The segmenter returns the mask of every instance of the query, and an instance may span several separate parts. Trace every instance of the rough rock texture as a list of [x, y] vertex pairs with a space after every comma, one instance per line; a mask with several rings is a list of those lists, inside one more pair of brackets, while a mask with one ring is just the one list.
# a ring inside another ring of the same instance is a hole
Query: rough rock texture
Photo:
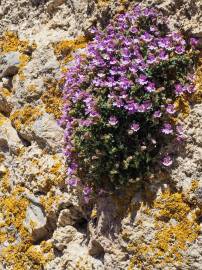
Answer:
[[179, 28], [195, 36], [202, 37], [202, 0], [182, 0], [178, 1], [166, 0], [129, 1], [125, 0], [29, 0], [0, 0], [0, 7], [0, 269], [26, 270], [31, 269], [62, 270], [69, 269], [109, 270], [114, 269], [153, 270], [202, 269], [202, 148], [202, 69], [199, 64], [197, 75], [198, 93], [195, 98], [186, 118], [182, 117], [186, 127], [187, 142], [180, 154], [174, 167], [165, 174], [155, 175], [140, 187], [131, 187], [110, 196], [97, 198], [92, 206], [87, 206], [80, 201], [79, 191], [69, 191], [65, 183], [65, 162], [62, 151], [63, 131], [56, 123], [61, 116], [63, 75], [73, 57], [75, 51], [83, 49], [90, 38], [88, 29], [93, 25], [103, 28], [116, 12], [122, 11], [135, 2], [141, 2], [145, 5], [158, 5], [169, 17], [169, 24], [172, 29]]

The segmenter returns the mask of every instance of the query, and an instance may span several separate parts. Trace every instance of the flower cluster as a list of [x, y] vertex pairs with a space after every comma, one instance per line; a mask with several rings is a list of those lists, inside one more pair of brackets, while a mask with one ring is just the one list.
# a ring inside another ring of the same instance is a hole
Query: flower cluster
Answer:
[[170, 32], [166, 25], [166, 18], [157, 10], [153, 8], [143, 8], [137, 5], [127, 13], [118, 15], [104, 31], [91, 30], [95, 36], [93, 41], [88, 45], [85, 57], [76, 56], [73, 64], [66, 75], [66, 82], [64, 90], [64, 97], [65, 103], [63, 116], [61, 122], [65, 129], [65, 154], [68, 167], [67, 171], [68, 183], [73, 186], [82, 185], [84, 196], [87, 200], [91, 192], [98, 187], [102, 189], [116, 188], [129, 182], [135, 182], [137, 178], [143, 175], [150, 170], [152, 166], [168, 167], [173, 163], [172, 154], [166, 150], [169, 143], [176, 140], [181, 142], [184, 137], [182, 127], [173, 121], [173, 117], [177, 116], [179, 112], [174, 105], [174, 100], [183, 95], [190, 95], [195, 91], [193, 72], [195, 47], [198, 42], [194, 39], [186, 40], [179, 32]]

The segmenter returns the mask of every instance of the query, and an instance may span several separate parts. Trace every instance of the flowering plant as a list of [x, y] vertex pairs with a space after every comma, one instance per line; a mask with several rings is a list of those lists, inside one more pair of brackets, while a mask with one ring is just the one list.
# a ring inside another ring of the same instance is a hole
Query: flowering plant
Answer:
[[183, 130], [181, 126], [175, 124], [172, 118], [179, 113], [174, 104], [177, 97], [184, 95], [191, 95], [194, 91], [193, 75], [194, 59], [194, 51], [197, 41], [193, 38], [186, 40], [179, 32], [170, 32], [166, 25], [166, 18], [157, 10], [153, 8], [143, 8], [138, 5], [127, 13], [118, 15], [104, 31], [92, 30], [96, 38], [88, 45], [85, 57], [77, 56], [74, 63], [66, 74], [66, 82], [64, 90], [64, 97], [65, 103], [63, 116], [61, 121], [65, 127], [65, 151], [68, 167], [67, 172], [69, 185], [76, 186], [79, 182], [84, 188], [84, 197], [88, 197], [92, 190], [98, 187], [103, 189], [116, 188], [129, 182], [133, 182], [150, 170], [152, 166], [158, 165], [166, 167], [172, 164], [172, 153], [168, 152], [167, 147], [170, 142], [183, 140]]

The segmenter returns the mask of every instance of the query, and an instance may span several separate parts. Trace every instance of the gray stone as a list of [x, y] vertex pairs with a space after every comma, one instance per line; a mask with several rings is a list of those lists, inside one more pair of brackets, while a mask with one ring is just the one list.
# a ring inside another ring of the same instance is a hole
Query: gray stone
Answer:
[[10, 52], [0, 57], [0, 78], [6, 77], [9, 76], [13, 76], [17, 74], [19, 69], [20, 59], [20, 55], [22, 55], [18, 52]]
[[47, 225], [47, 219], [44, 212], [40, 206], [38, 204], [30, 203], [30, 204], [27, 209], [26, 214], [26, 218], [24, 222], [24, 225], [32, 235], [34, 241], [38, 241], [43, 239], [47, 237], [48, 236], [48, 232], [46, 227]]

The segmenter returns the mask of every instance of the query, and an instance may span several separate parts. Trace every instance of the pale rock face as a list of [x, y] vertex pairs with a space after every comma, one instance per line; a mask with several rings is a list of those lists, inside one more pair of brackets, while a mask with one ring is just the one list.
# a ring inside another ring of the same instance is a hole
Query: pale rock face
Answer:
[[12, 153], [17, 153], [23, 146], [23, 145], [16, 131], [12, 126], [10, 121], [7, 118], [0, 126], [0, 147], [1, 151], [7, 151], [7, 149]]
[[53, 234], [53, 244], [58, 250], [62, 251], [66, 248], [69, 243], [73, 241], [77, 241], [77, 242], [81, 243], [84, 238], [84, 235], [80, 233], [72, 226], [68, 226], [70, 225], [64, 227], [60, 227], [55, 230]]
[[39, 205], [32, 203], [28, 206], [26, 214], [26, 218], [24, 222], [24, 225], [32, 235], [34, 241], [37, 241], [46, 238], [46, 237], [48, 234], [47, 228], [46, 227], [47, 223], [47, 219], [44, 214], [44, 213]]
[[[0, 51], [0, 116], [0, 202], [16, 187], [23, 186], [28, 192], [24, 195], [29, 202], [26, 212], [24, 225], [33, 237], [33, 247], [38, 249], [38, 244], [47, 240], [52, 243], [55, 253], [55, 257], [42, 267], [46, 270], [73, 270], [77, 269], [96, 270], [124, 270], [128, 269], [173, 270], [181, 269], [190, 270], [200, 270], [202, 263], [202, 248], [201, 227], [197, 227], [201, 222], [202, 190], [202, 104], [193, 105], [189, 116], [184, 122], [187, 138], [187, 142], [177, 159], [177, 164], [169, 173], [169, 178], [161, 175], [157, 176], [142, 189], [140, 188], [123, 191], [113, 196], [97, 198], [93, 210], [82, 202], [80, 191], [69, 189], [66, 184], [66, 171], [65, 158], [62, 152], [63, 144], [63, 130], [57, 123], [57, 118], [54, 113], [58, 110], [58, 103], [62, 103], [61, 94], [62, 88], [54, 92], [56, 88], [53, 84], [53, 94], [48, 90], [47, 81], [54, 79], [57, 83], [63, 80], [63, 69], [68, 67], [71, 63], [62, 63], [54, 49], [56, 43], [66, 40], [72, 40], [80, 35], [89, 34], [89, 29], [93, 24], [103, 29], [121, 5], [119, 0], [100, 1], [88, 0], [75, 0], [71, 1], [57, 0], [17, 0], [1, 0], [0, 5], [0, 34], [10, 31], [17, 31], [20, 40], [26, 39], [30, 44], [34, 42], [37, 47], [25, 53], [29, 58], [23, 67], [19, 67], [19, 59], [23, 52], [17, 50], [6, 52]], [[165, 0], [146, 0], [141, 2], [146, 6], [155, 5], [163, 10], [169, 17], [169, 25], [171, 29], [181, 29], [201, 38], [202, 32], [202, 2], [198, 0], [183, 0], [179, 1]], [[172, 261], [172, 256], [167, 253], [178, 242], [176, 258]], [[18, 111], [22, 112], [18, 117], [20, 125], [15, 124], [11, 117]], [[11, 270], [13, 266], [0, 262], [0, 269]], [[35, 108], [27, 121], [26, 106]], [[166, 190], [175, 186], [172, 194], [165, 194]], [[153, 253], [156, 250], [161, 254], [156, 258]], [[177, 257], [181, 257], [182, 265], [178, 265]], [[183, 236], [192, 240], [186, 244]], [[156, 263], [163, 258], [163, 266]], [[5, 190], [8, 179], [10, 184], [9, 188]], [[0, 213], [0, 227], [3, 220]], [[183, 217], [183, 223], [181, 220], [177, 213]], [[127, 1], [131, 4], [137, 1]], [[168, 250], [162, 254], [161, 250]], [[34, 269], [35, 265], [29, 268]]]
[[10, 52], [8, 53], [7, 53], [1, 57], [0, 62], [1, 69], [0, 70], [0, 78], [11, 76], [13, 76], [17, 74], [19, 69], [20, 59], [20, 55], [22, 55], [18, 52]]
[[51, 151], [51, 150], [55, 152], [62, 152], [63, 140], [63, 131], [58, 125], [54, 118], [50, 115], [46, 113], [43, 116], [38, 119], [37, 119], [33, 125], [33, 134], [34, 132], [33, 138], [39, 145], [43, 145], [43, 148], [46, 148]]

